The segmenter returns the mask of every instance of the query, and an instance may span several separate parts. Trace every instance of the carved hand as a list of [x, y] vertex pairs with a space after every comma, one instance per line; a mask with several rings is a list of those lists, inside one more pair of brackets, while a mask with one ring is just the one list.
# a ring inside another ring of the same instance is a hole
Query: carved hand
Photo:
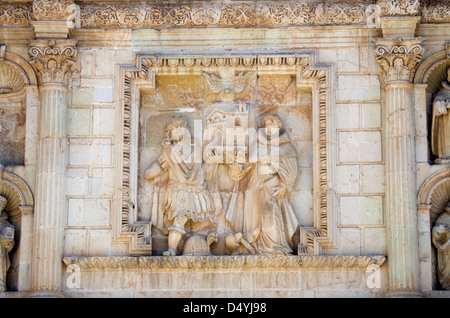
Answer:
[[445, 101], [441, 100], [440, 101], [436, 101], [434, 104], [434, 106], [436, 110], [436, 116], [446, 115], [448, 113], [447, 108], [447, 104], [449, 104], [449, 101]]
[[154, 179], [162, 173], [162, 169], [160, 165], [157, 162], [150, 167], [152, 168], [147, 169], [145, 172], [145, 178], [150, 181], [154, 180]]

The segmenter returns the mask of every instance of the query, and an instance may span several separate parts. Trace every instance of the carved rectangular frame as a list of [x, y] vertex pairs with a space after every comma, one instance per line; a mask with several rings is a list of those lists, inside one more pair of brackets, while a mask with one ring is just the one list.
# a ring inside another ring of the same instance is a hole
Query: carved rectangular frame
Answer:
[[292, 74], [296, 76], [297, 89], [311, 89], [313, 106], [313, 151], [314, 227], [300, 227], [300, 240], [298, 248], [298, 255], [320, 255], [323, 248], [335, 248], [335, 210], [335, 194], [330, 185], [335, 165], [332, 144], [335, 144], [333, 118], [331, 108], [333, 104], [333, 65], [321, 65], [316, 62], [317, 51], [282, 54], [203, 55], [172, 56], [137, 54], [135, 66], [119, 65], [118, 70], [120, 82], [117, 99], [119, 103], [117, 146], [117, 156], [121, 159], [116, 178], [117, 189], [112, 212], [114, 216], [114, 239], [128, 244], [128, 255], [151, 255], [151, 226], [149, 222], [137, 221], [138, 152], [139, 107], [141, 93], [155, 92], [155, 74], [177, 75], [198, 73], [202, 70], [213, 71], [220, 67], [232, 67], [243, 70], [255, 70], [259, 73]]

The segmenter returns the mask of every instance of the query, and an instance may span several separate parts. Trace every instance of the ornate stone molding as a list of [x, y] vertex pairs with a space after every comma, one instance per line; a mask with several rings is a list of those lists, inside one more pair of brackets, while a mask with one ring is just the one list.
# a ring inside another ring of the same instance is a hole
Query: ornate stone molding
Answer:
[[63, 261], [66, 266], [73, 265], [77, 265], [83, 270], [193, 270], [198, 269], [203, 270], [207, 269], [236, 270], [250, 269], [255, 270], [265, 270], [269, 269], [276, 270], [324, 270], [328, 269], [343, 270], [366, 270], [370, 265], [382, 266], [386, 259], [384, 256], [265, 256], [248, 255], [244, 256], [151, 256], [129, 257], [64, 257]]
[[424, 53], [424, 49], [422, 45], [422, 38], [411, 38], [407, 39], [401, 38], [384, 38], [377, 40], [375, 52], [377, 62], [382, 66], [384, 79], [386, 84], [395, 81], [399, 81], [412, 82], [415, 74], [416, 67], [420, 61]]
[[0, 4], [0, 26], [16, 26], [29, 27], [31, 26], [30, 22], [31, 18], [31, 7], [29, 4], [15, 3], [6, 3], [4, 4]]
[[[376, 4], [369, 4], [365, 1], [326, 3], [284, 1], [280, 2], [276, 1], [254, 2], [213, 3], [204, 1], [198, 1], [174, 4], [161, 2], [80, 2], [79, 7], [81, 28], [158, 28], [191, 27], [261, 27], [316, 25], [352, 25], [356, 24], [373, 26], [377, 18], [381, 16], [421, 16], [422, 23], [450, 23], [450, 9], [446, 0], [381, 0]], [[30, 20], [72, 20], [79, 11], [73, 0], [38, 0], [33, 3], [0, 3], [0, 26], [14, 26], [31, 27]]]
[[76, 11], [74, 1], [72, 0], [34, 0], [32, 4], [32, 13], [33, 19], [37, 21], [42, 20], [72, 20], [74, 17]]
[[381, 16], [402, 16], [406, 15], [411, 16], [416, 16], [420, 14], [420, 0], [377, 0], [377, 6]]
[[448, 1], [444, 0], [426, 0], [422, 2], [422, 10], [421, 14], [423, 23], [450, 23], [450, 7]]
[[67, 80], [67, 76], [71, 74], [71, 68], [77, 57], [76, 40], [36, 40], [34, 41], [30, 41], [30, 47], [28, 51], [31, 63], [32, 63], [38, 75], [40, 84], [54, 83], [66, 84]]
[[365, 24], [373, 11], [368, 9], [367, 5], [360, 1], [349, 3], [331, 3], [265, 2], [261, 3], [251, 2], [241, 2], [227, 3], [199, 1], [179, 4], [165, 3], [123, 3], [115, 2], [104, 4], [90, 4], [80, 3], [81, 17], [81, 25], [86, 28], [107, 27], [159, 28], [174, 27], [203, 27], [207, 26], [228, 27], [242, 27], [290, 25], [356, 24]]

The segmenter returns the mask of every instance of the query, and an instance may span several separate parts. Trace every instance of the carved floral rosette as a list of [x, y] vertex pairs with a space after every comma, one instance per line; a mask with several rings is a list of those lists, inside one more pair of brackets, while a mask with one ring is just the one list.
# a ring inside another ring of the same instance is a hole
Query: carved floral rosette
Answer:
[[52, 40], [37, 40], [30, 42], [30, 47], [28, 51], [30, 60], [34, 67], [38, 75], [41, 84], [50, 83], [55, 83], [66, 84], [67, 80], [67, 76], [71, 74], [71, 69], [76, 60], [77, 55], [76, 40], [60, 40], [56, 41]]

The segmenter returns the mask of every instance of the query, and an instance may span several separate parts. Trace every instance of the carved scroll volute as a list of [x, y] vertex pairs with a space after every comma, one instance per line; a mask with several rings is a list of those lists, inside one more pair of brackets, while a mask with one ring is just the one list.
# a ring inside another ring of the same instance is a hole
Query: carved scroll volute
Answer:
[[37, 72], [40, 84], [57, 83], [65, 85], [70, 74], [71, 76], [72, 66], [76, 60], [77, 55], [76, 40], [37, 40], [32, 42], [28, 51], [31, 62]]
[[378, 40], [375, 52], [377, 62], [382, 66], [384, 79], [386, 84], [395, 81], [412, 82], [415, 73], [416, 67], [420, 61], [424, 53], [424, 49], [422, 45], [422, 38], [396, 39], [387, 38]]

